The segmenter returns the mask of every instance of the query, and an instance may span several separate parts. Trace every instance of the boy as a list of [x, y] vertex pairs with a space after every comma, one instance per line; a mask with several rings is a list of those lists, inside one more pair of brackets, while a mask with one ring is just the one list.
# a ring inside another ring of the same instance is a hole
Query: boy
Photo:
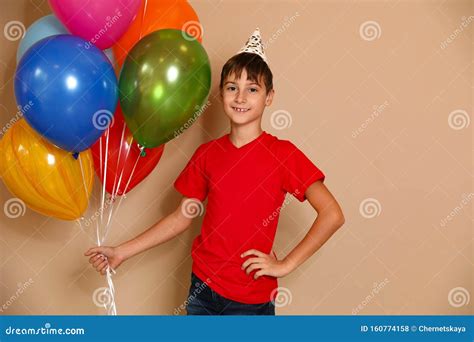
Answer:
[[[221, 75], [220, 90], [224, 111], [230, 120], [231, 129], [229, 134], [199, 146], [185, 168], [176, 180], [174, 186], [184, 197], [175, 211], [135, 238], [116, 247], [93, 247], [85, 253], [98, 272], [105, 275], [106, 267], [116, 269], [124, 260], [171, 239], [189, 227], [196, 210], [207, 197], [208, 201], [200, 235], [194, 240], [192, 248], [193, 263], [190, 292], [187, 301], [187, 315], [275, 315], [275, 309], [273, 300], [276, 296], [277, 278], [289, 274], [319, 249], [345, 221], [341, 208], [323, 183], [325, 175], [293, 144], [262, 131], [261, 122], [265, 107], [271, 105], [274, 94], [271, 71], [268, 67], [258, 28], [243, 48], [224, 65]], [[282, 260], [278, 260], [272, 250], [280, 210], [287, 191], [301, 201], [308, 199], [318, 214], [317, 218], [303, 240]]]

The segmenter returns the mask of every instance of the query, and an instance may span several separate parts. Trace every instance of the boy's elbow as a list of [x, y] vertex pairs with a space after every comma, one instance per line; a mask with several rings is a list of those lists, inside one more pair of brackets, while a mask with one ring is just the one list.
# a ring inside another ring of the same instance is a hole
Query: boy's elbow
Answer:
[[336, 224], [337, 227], [339, 228], [343, 226], [345, 222], [345, 218], [341, 207], [338, 205], [333, 211], [334, 220]]
[[190, 227], [193, 219], [188, 217], [184, 215], [183, 214], [179, 207], [175, 212], [171, 214], [174, 228], [176, 230], [180, 233], [186, 230]]
[[338, 223], [339, 227], [343, 226], [345, 222], [345, 218], [344, 215], [341, 214], [339, 218], [339, 219]]
[[338, 229], [343, 226], [345, 222], [345, 218], [342, 212], [338, 211], [331, 216], [332, 218], [333, 223], [337, 228]]

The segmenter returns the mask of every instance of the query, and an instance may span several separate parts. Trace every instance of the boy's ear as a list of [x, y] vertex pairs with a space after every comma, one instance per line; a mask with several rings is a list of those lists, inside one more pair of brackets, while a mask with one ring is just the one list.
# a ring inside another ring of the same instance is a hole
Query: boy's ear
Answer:
[[266, 96], [265, 106], [266, 104], [266, 106], [270, 106], [273, 100], [273, 98], [275, 92], [273, 88], [272, 90], [270, 90]]

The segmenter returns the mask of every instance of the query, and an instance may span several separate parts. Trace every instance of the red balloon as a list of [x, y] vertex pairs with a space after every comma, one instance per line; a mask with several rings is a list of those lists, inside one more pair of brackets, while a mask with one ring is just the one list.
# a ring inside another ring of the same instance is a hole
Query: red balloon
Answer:
[[164, 150], [164, 144], [156, 148], [146, 149], [142, 154], [140, 148], [134, 139], [124, 120], [120, 105], [118, 105], [113, 121], [106, 132], [101, 137], [91, 148], [96, 173], [103, 184], [104, 178], [104, 171], [106, 170], [105, 188], [108, 193], [116, 196], [125, 194], [131, 190], [149, 175], [159, 162]]

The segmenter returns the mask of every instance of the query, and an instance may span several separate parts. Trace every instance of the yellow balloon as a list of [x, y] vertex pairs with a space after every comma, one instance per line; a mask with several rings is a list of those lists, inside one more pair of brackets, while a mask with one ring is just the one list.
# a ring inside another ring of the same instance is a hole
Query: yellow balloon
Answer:
[[74, 220], [80, 218], [87, 208], [93, 185], [93, 162], [90, 150], [81, 152], [77, 160], [73, 157], [71, 153], [54, 146], [43, 138], [30, 127], [23, 118], [11, 127], [0, 142], [0, 175], [10, 192], [23, 201], [32, 209], [44, 215], [66, 220]]

